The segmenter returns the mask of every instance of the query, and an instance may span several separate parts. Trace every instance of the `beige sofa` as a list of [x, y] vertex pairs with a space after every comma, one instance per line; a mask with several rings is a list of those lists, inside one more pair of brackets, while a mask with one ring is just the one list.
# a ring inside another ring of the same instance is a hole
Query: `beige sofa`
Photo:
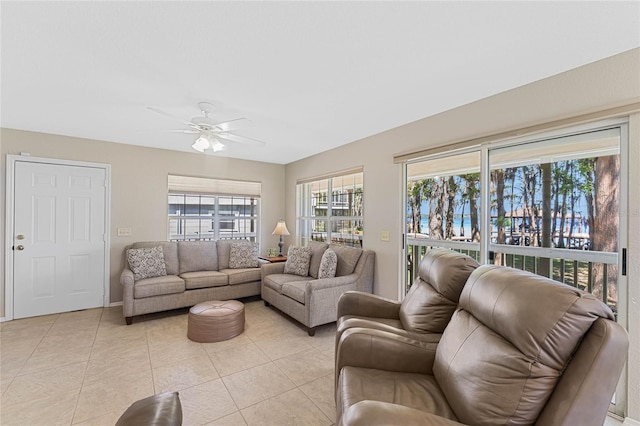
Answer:
[[[217, 241], [187, 241], [173, 242], [161, 241], [139, 242], [125, 248], [124, 269], [121, 274], [120, 280], [123, 287], [123, 313], [127, 324], [132, 324], [133, 316], [191, 306], [204, 301], [213, 300], [226, 300], [259, 295], [261, 276], [260, 267], [233, 269], [229, 267], [231, 246], [237, 240], [219, 240]], [[161, 246], [167, 275], [136, 280], [126, 257], [127, 249], [149, 248]]]
[[337, 425], [456, 425], [463, 424], [486, 425], [504, 424], [569, 425], [602, 425], [627, 354], [628, 337], [624, 329], [615, 322], [611, 310], [593, 295], [527, 272], [499, 266], [483, 265], [471, 273], [461, 293], [458, 306], [437, 345], [423, 346], [421, 341], [396, 333], [370, 328], [350, 328], [342, 334], [337, 351], [343, 362], [336, 390]]
[[[312, 242], [310, 245], [312, 253], [307, 277], [284, 273], [285, 263], [266, 264], [261, 266], [262, 284], [261, 294], [266, 306], [270, 304], [301, 323], [307, 327], [309, 336], [313, 336], [317, 326], [333, 322], [337, 320], [337, 307], [340, 296], [347, 291], [358, 290], [363, 292], [372, 293], [373, 289], [375, 255], [373, 251], [350, 247], [341, 245]], [[337, 268], [335, 277], [318, 279], [318, 272], [324, 251], [330, 247], [337, 254]]]

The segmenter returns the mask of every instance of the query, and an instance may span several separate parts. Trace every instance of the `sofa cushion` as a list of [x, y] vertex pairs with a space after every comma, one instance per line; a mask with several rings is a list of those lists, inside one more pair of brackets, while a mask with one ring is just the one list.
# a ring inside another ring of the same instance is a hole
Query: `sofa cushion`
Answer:
[[157, 277], [143, 279], [134, 283], [134, 298], [138, 299], [143, 298], [162, 295], [180, 293], [185, 292], [185, 281], [179, 277], [174, 275], [169, 275], [165, 276]]
[[178, 241], [179, 274], [187, 272], [200, 271], [218, 271], [218, 260], [217, 245], [215, 241]]
[[228, 239], [222, 240], [217, 240], [218, 262], [218, 270], [229, 269], [230, 253], [232, 243], [242, 242], [246, 242], [250, 243], [250, 241], [245, 239], [234, 240]]
[[305, 304], [305, 289], [308, 281], [295, 281], [293, 282], [289, 282], [282, 285], [282, 294], [287, 296], [293, 299], [302, 304]]
[[230, 246], [229, 269], [252, 268], [256, 268], [259, 266], [258, 259], [258, 245], [259, 244], [247, 241], [234, 241]]
[[195, 271], [193, 272], [187, 272], [180, 274], [180, 277], [184, 279], [186, 289], [192, 289], [214, 287], [228, 285], [228, 275], [218, 271]]
[[400, 307], [399, 316], [404, 329], [418, 333], [442, 333], [446, 327], [457, 307], [457, 303], [446, 298], [425, 282], [421, 280], [415, 280]]
[[459, 306], [445, 330], [437, 348], [433, 370], [442, 390], [461, 422], [477, 424], [531, 424], [535, 422], [582, 337], [598, 317], [614, 318], [609, 308], [592, 295], [534, 274], [492, 265], [479, 266], [470, 276], [460, 296]]
[[147, 278], [167, 275], [165, 265], [163, 253], [161, 246], [147, 248], [127, 249], [127, 260], [134, 275], [135, 281]]
[[312, 251], [310, 247], [289, 246], [288, 253], [284, 271], [285, 274], [293, 274], [301, 276], [307, 276], [309, 271], [309, 265]]
[[240, 284], [251, 282], [260, 281], [261, 279], [261, 272], [259, 268], [241, 268], [239, 269], [225, 269], [221, 271], [228, 276], [229, 285]]
[[272, 274], [265, 277], [263, 281], [263, 285], [276, 291], [282, 295], [282, 286], [286, 283], [300, 281], [301, 277], [296, 275], [290, 274]]
[[177, 242], [161, 241], [147, 241], [145, 242], [136, 242], [130, 247], [134, 249], [141, 248], [148, 248], [160, 246], [162, 247], [163, 255], [165, 262], [166, 275], [179, 275], [179, 265], [177, 245]]
[[318, 272], [318, 278], [322, 279], [325, 278], [331, 278], [335, 277], [337, 268], [337, 256], [335, 252], [331, 249], [327, 249], [324, 253], [321, 260], [320, 265]]
[[341, 276], [348, 275], [354, 272], [357, 263], [362, 253], [361, 249], [351, 247], [337, 244], [331, 244], [330, 247], [336, 253], [338, 260], [337, 265], [336, 276]]
[[314, 278], [318, 278], [318, 273], [322, 258], [324, 253], [329, 246], [323, 242], [312, 241], [307, 245], [311, 250], [311, 256], [309, 266], [309, 270], [308, 275]]

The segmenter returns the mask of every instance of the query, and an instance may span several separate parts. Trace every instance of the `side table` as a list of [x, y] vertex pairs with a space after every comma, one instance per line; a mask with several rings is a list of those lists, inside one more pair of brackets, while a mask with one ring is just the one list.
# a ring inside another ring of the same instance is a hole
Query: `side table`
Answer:
[[279, 256], [271, 257], [263, 256], [259, 256], [259, 259], [265, 260], [271, 263], [273, 263], [286, 262], [287, 258], [287, 256]]

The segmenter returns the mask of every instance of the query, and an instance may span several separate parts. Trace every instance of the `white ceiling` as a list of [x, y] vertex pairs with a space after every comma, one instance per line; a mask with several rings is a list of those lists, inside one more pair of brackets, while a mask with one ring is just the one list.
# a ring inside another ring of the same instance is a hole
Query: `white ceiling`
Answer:
[[431, 115], [640, 46], [640, 2], [553, 2], [158, 2], [57, 2], [1, 1], [1, 94], [0, 125], [5, 127], [191, 152], [192, 135], [159, 132], [163, 129], [180, 128], [181, 124], [147, 109], [149, 105], [186, 119], [199, 115], [198, 101], [209, 101], [217, 107], [214, 117], [222, 121], [245, 116], [253, 123], [237, 133], [268, 142], [264, 148], [235, 145], [219, 155], [285, 164]]

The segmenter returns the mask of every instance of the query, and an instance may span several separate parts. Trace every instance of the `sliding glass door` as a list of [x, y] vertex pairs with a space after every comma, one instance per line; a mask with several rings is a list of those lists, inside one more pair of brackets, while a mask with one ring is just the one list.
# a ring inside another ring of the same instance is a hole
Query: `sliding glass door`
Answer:
[[[406, 292], [415, 278], [420, 260], [431, 247], [443, 247], [466, 253], [483, 263], [491, 263], [530, 271], [595, 294], [612, 309], [621, 325], [626, 326], [626, 205], [628, 198], [626, 153], [627, 125], [623, 123], [603, 124], [597, 127], [579, 129], [542, 137], [489, 143], [451, 154], [442, 153], [406, 163], [405, 212], [405, 272], [401, 294]], [[625, 392], [624, 385], [620, 385], [611, 410], [621, 415]]]

